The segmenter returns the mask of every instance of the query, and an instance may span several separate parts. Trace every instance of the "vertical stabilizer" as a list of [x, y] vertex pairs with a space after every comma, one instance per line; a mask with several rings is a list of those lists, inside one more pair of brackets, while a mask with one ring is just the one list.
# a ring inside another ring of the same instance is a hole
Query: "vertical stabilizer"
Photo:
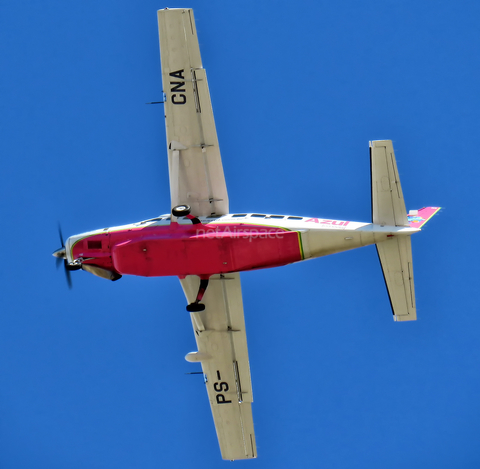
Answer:
[[410, 210], [408, 216], [408, 220], [410, 227], [416, 228], [420, 228], [436, 214], [440, 211], [441, 207], [425, 207], [418, 210]]

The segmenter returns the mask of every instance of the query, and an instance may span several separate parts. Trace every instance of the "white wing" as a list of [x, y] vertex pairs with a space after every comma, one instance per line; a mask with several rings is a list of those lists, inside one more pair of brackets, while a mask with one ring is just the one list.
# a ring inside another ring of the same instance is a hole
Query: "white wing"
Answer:
[[193, 13], [192, 9], [166, 9], [158, 11], [158, 19], [163, 87], [166, 98], [165, 103], [165, 111], [171, 198], [172, 207], [181, 204], [190, 204], [194, 216], [207, 216], [213, 214], [228, 214], [228, 198], [206, 75], [202, 65]]
[[[223, 459], [230, 460], [256, 458], [256, 448], [251, 406], [253, 400], [240, 280], [239, 273], [229, 274], [212, 276], [202, 302], [206, 307], [203, 312], [191, 314], [198, 352], [187, 355], [188, 361], [200, 361], [206, 378], [206, 385], [220, 447]], [[187, 276], [181, 283], [189, 304], [195, 300], [199, 285], [199, 278], [195, 276]]]

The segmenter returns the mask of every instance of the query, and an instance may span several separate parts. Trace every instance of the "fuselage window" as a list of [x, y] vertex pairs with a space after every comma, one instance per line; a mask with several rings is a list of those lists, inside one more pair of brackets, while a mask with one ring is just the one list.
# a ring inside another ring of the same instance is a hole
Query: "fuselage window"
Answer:
[[154, 218], [146, 220], [145, 220], [139, 223], [140, 224], [144, 224], [157, 221], [163, 220], [163, 218], [161, 217], [156, 217], [158, 218]]
[[102, 244], [101, 240], [89, 240], [87, 243], [88, 249], [92, 249], [93, 250], [98, 249], [102, 249]]

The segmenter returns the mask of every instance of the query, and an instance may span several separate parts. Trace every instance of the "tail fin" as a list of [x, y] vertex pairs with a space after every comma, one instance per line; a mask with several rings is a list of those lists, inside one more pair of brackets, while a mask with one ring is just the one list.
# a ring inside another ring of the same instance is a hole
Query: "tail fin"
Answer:
[[411, 210], [408, 214], [408, 222], [411, 227], [416, 228], [420, 228], [436, 214], [440, 211], [441, 207], [425, 207], [418, 210]]

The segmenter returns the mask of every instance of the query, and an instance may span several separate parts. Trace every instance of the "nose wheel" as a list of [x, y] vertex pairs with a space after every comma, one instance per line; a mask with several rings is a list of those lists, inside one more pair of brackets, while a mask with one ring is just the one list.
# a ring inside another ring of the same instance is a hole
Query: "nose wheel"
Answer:
[[209, 280], [207, 279], [201, 279], [199, 289], [195, 301], [187, 306], [186, 309], [189, 312], [200, 312], [205, 310], [205, 305], [200, 303], [203, 297], [208, 286]]

